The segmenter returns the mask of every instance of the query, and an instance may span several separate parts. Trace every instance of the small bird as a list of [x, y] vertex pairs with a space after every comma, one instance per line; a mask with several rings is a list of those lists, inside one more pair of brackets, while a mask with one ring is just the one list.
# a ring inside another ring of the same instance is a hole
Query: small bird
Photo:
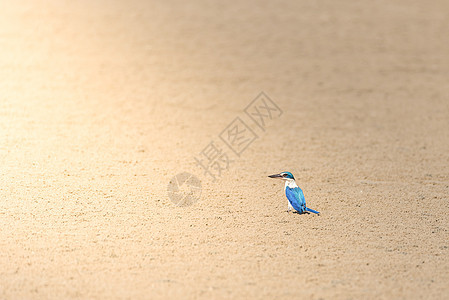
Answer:
[[319, 214], [319, 212], [314, 210], [307, 207], [306, 206], [305, 198], [302, 190], [298, 186], [295, 181], [293, 174], [289, 172], [282, 172], [282, 173], [271, 175], [267, 177], [280, 179], [285, 180], [285, 190], [286, 196], [288, 200], [288, 213], [293, 208], [300, 214], [308, 212], [313, 212], [311, 213]]

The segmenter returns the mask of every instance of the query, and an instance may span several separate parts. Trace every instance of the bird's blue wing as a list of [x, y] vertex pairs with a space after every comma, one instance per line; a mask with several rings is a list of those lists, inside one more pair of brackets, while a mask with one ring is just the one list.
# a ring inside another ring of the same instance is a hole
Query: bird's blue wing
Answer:
[[294, 209], [298, 211], [299, 213], [303, 213], [306, 209], [306, 205], [304, 195], [302, 191], [299, 187], [291, 188], [287, 186], [285, 190], [287, 198], [290, 203]]

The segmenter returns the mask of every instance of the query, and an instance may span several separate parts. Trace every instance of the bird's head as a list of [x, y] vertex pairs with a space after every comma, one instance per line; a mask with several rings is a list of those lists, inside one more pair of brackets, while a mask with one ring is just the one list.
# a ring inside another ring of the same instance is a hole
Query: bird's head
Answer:
[[273, 178], [275, 178], [285, 180], [295, 180], [295, 179], [292, 173], [290, 172], [281, 172], [281, 173], [268, 176], [268, 177]]

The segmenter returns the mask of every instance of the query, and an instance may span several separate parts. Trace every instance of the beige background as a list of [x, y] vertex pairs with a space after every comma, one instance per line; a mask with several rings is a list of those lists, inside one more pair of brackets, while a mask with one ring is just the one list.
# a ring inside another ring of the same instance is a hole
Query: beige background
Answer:
[[[449, 5], [447, 1], [183, 1], [0, 1], [0, 299], [151, 299], [160, 298], [403, 299], [447, 299], [449, 295], [449, 76]], [[270, 125], [215, 184], [205, 177], [192, 159], [237, 116], [244, 117], [243, 109], [260, 91], [264, 91], [285, 111], [281, 118]], [[203, 181], [202, 200], [187, 208], [174, 207], [167, 196], [168, 180], [181, 171], [196, 173]], [[321, 216], [288, 214], [281, 183], [265, 176], [282, 171], [294, 172], [311, 208], [321, 211]]]

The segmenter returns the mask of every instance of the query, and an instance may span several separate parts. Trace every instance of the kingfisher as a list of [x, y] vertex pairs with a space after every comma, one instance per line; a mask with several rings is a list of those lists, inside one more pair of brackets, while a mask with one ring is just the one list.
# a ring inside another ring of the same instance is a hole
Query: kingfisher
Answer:
[[303, 192], [296, 183], [293, 174], [290, 172], [282, 172], [282, 173], [271, 175], [267, 177], [280, 179], [285, 181], [285, 193], [288, 200], [288, 213], [294, 208], [298, 213], [302, 214], [308, 212], [319, 214], [319, 212], [314, 210], [307, 207], [306, 206], [305, 198]]

